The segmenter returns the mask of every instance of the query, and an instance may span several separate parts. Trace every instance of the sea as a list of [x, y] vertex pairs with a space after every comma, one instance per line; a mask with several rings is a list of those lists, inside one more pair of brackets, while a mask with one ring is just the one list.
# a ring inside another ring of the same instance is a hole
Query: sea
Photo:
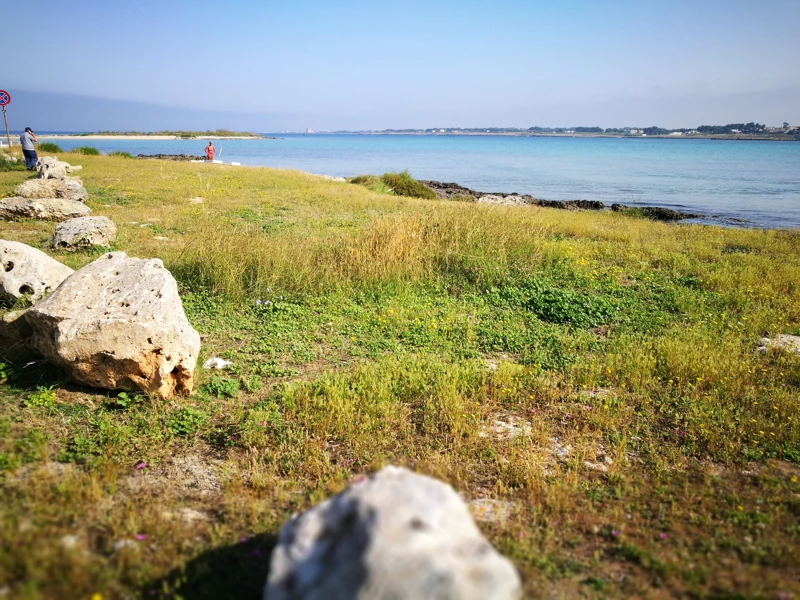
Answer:
[[[527, 194], [546, 200], [593, 200], [637, 206], [659, 206], [704, 215], [692, 222], [738, 227], [779, 228], [800, 228], [800, 142], [682, 139], [433, 135], [321, 134], [264, 133], [271, 139], [239, 140], [214, 140], [218, 158], [227, 163], [293, 169], [340, 177], [408, 170], [414, 178], [457, 183], [477, 191]], [[124, 151], [136, 154], [184, 154], [201, 155], [206, 142], [199, 140], [74, 139], [53, 140], [66, 150], [88, 144], [103, 152]]]

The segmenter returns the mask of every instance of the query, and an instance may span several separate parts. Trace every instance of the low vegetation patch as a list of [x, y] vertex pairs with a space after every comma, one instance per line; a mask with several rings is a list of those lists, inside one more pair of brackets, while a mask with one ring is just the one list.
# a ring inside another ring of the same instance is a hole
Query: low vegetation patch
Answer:
[[426, 199], [436, 199], [437, 196], [434, 191], [418, 181], [412, 178], [407, 170], [400, 173], [390, 172], [379, 177], [372, 175], [360, 175], [350, 179], [350, 183], [361, 185], [377, 193], [386, 193], [401, 196], [407, 196]]
[[70, 151], [73, 153], [80, 154], [90, 156], [95, 156], [100, 155], [99, 149], [89, 146], [81, 146], [75, 148]]
[[116, 151], [109, 153], [109, 156], [113, 156], [117, 157], [133, 159], [134, 157], [133, 155], [127, 152], [123, 151]]
[[[94, 213], [111, 217], [121, 230], [117, 248], [137, 257], [160, 257], [177, 279], [187, 317], [204, 338], [200, 362], [216, 356], [233, 362], [224, 372], [198, 369], [196, 393], [177, 402], [159, 402], [131, 392], [109, 393], [73, 385], [48, 364], [4, 353], [0, 369], [0, 586], [13, 597], [259, 598], [279, 526], [290, 517], [390, 462], [448, 480], [468, 500], [498, 501], [503, 510], [478, 522], [483, 532], [522, 572], [526, 597], [792, 597], [800, 595], [796, 574], [800, 566], [800, 424], [800, 356], [773, 348], [759, 350], [761, 337], [800, 332], [800, 234], [795, 231], [746, 230], [659, 223], [622, 214], [440, 202], [313, 178], [302, 173], [86, 156], [80, 160]], [[0, 223], [0, 236], [47, 249], [52, 223]], [[77, 269], [97, 256], [90, 250], [52, 255]], [[9, 195], [28, 173], [0, 172], [0, 194]]]
[[54, 143], [50, 142], [43, 142], [38, 145], [38, 149], [42, 152], [53, 153], [62, 153], [63, 151], [61, 147]]

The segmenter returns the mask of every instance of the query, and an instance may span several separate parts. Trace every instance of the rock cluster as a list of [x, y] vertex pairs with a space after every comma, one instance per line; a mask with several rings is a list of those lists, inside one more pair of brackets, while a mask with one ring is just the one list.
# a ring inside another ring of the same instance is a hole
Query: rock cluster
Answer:
[[184, 313], [175, 280], [160, 260], [131, 258], [121, 251], [105, 255], [66, 278], [54, 292], [28, 310], [25, 318], [33, 329], [32, 346], [77, 381], [91, 386], [109, 389], [137, 389], [166, 398], [191, 392], [193, 385], [193, 375], [200, 347], [200, 337], [190, 324]]
[[185, 154], [156, 154], [150, 155], [142, 154], [138, 154], [136, 158], [139, 159], [155, 159], [179, 161], [205, 160], [205, 157], [201, 156], [197, 156]]
[[[107, 389], [136, 389], [165, 398], [192, 392], [194, 371], [200, 347], [200, 338], [186, 318], [174, 278], [158, 259], [147, 260], [132, 258], [121, 252], [108, 253], [76, 272], [42, 252], [19, 242], [0, 240], [0, 295], [12, 300], [27, 297], [34, 305], [26, 310], [5, 314], [0, 320], [0, 348], [35, 351], [62, 369], [79, 383]], [[88, 196], [80, 181], [65, 175], [73, 167], [46, 156], [39, 163], [40, 179], [23, 182], [15, 191], [21, 196], [0, 200], [0, 216], [11, 218], [23, 217], [60, 221], [50, 241], [52, 247], [66, 250], [96, 246], [109, 246], [116, 236], [116, 225], [107, 217], [88, 217], [89, 209], [83, 203]]]
[[389, 465], [365, 481], [353, 485], [338, 495], [292, 518], [281, 528], [278, 544], [272, 554], [269, 577], [264, 592], [264, 600], [340, 600], [356, 598], [369, 599], [506, 600], [518, 598], [521, 593], [520, 578], [510, 561], [500, 555], [480, 533], [463, 501], [448, 484]]
[[699, 214], [687, 213], [661, 207], [634, 207], [618, 204], [611, 204], [612, 211], [635, 216], [640, 216], [659, 221], [675, 221], [692, 218], [699, 218], [703, 216]]
[[[514, 206], [536, 206], [566, 210], [602, 210], [606, 208], [604, 203], [600, 201], [582, 200], [547, 200], [539, 199], [529, 195], [498, 193], [490, 193], [475, 191], [455, 183], [441, 182], [429, 180], [421, 180], [422, 183], [434, 191], [438, 197], [444, 199], [473, 201], [484, 204], [492, 204]], [[687, 213], [659, 207], [630, 207], [619, 204], [611, 204], [611, 210], [662, 221], [675, 221], [683, 219], [701, 217], [702, 215]]]
[[72, 218], [86, 216], [92, 211], [84, 204], [89, 196], [79, 179], [67, 176], [81, 167], [74, 167], [53, 157], [41, 157], [37, 163], [38, 179], [23, 182], [15, 190], [16, 196], [0, 200], [0, 218], [11, 220], [26, 218], [41, 220], [61, 221]]

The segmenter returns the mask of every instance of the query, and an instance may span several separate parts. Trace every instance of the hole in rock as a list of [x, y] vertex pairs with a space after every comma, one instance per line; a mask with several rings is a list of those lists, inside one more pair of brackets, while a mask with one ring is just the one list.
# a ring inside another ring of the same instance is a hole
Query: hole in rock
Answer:
[[6, 263], [4, 268], [5, 270], [5, 272], [10, 272], [14, 267], [15, 266], [13, 262], [12, 261], [8, 261], [10, 262]]
[[28, 285], [22, 285], [19, 289], [19, 293], [22, 295], [28, 294], [32, 294], [34, 291], [32, 287]]

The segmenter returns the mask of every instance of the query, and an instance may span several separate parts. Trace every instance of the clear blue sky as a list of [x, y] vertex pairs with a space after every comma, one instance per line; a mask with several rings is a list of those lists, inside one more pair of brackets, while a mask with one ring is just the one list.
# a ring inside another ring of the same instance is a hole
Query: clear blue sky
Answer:
[[[16, 94], [10, 112], [51, 129], [103, 128], [107, 123], [123, 123], [120, 104], [95, 99], [125, 100], [131, 129], [155, 125], [156, 106], [134, 111], [135, 102], [187, 109], [182, 123], [174, 123], [180, 112], [166, 111], [175, 126], [222, 126], [231, 123], [266, 130], [308, 126], [317, 129], [451, 126], [636, 125], [684, 126], [745, 120], [800, 123], [800, 0], [628, 0], [356, 1], [132, 1], [3, 2], [4, 55], [0, 87]], [[58, 108], [60, 93], [89, 97]]]

